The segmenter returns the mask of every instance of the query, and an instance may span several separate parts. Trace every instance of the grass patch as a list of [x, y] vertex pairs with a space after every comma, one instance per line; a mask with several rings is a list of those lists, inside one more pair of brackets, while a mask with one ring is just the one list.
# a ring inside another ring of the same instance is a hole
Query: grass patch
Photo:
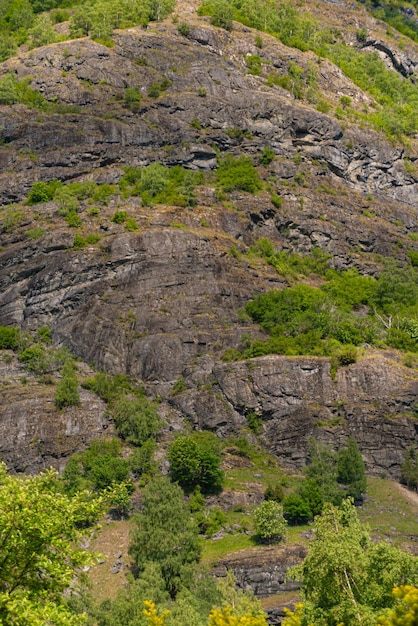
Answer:
[[207, 563], [213, 563], [229, 553], [250, 548], [256, 545], [252, 536], [245, 534], [238, 534], [236, 535], [227, 535], [221, 539], [213, 540], [202, 539], [202, 560]]
[[380, 540], [390, 539], [397, 547], [407, 547], [413, 537], [418, 538], [417, 526], [418, 512], [418, 505], [414, 505], [402, 492], [399, 488], [399, 484], [394, 481], [386, 479], [368, 477], [367, 482], [368, 496], [363, 506], [359, 508], [359, 514], [362, 522], [366, 522], [370, 527], [372, 534]]

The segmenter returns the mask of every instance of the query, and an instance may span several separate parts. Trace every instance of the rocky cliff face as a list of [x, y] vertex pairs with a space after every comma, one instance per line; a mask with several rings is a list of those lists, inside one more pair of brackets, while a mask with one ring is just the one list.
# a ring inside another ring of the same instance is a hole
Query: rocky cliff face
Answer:
[[[400, 365], [397, 355], [364, 350], [364, 359], [331, 377], [327, 359], [267, 357], [226, 365], [219, 360], [226, 349], [238, 345], [244, 332], [257, 336], [261, 331], [239, 317], [239, 309], [256, 293], [287, 284], [273, 269], [242, 254], [261, 237], [269, 237], [277, 247], [306, 252], [317, 246], [332, 255], [332, 266], [341, 269], [354, 266], [364, 273], [379, 273], [379, 255], [405, 259], [416, 225], [418, 178], [413, 167], [405, 167], [406, 148], [386, 142], [381, 135], [323, 114], [283, 89], [266, 83], [268, 71], [286, 71], [292, 61], [304, 69], [316, 62], [319, 88], [332, 102], [347, 94], [358, 109], [371, 100], [329, 62], [285, 47], [275, 39], [264, 35], [262, 51], [255, 47], [252, 30], [238, 25], [231, 34], [213, 27], [189, 12], [190, 35], [184, 38], [170, 20], [146, 30], [135, 28], [116, 33], [112, 50], [85, 38], [40, 48], [0, 64], [0, 77], [11, 71], [20, 79], [30, 77], [32, 87], [63, 106], [61, 113], [34, 112], [22, 105], [0, 106], [0, 199], [1, 205], [0, 324], [32, 329], [49, 326], [54, 342], [68, 346], [77, 357], [111, 373], [122, 372], [144, 381], [150, 393], [162, 398], [166, 419], [185, 417], [197, 427], [212, 429], [223, 435], [243, 429], [248, 411], [255, 411], [263, 424], [263, 443], [288, 465], [299, 466], [305, 462], [307, 437], [312, 434], [339, 447], [350, 433], [356, 436], [370, 472], [398, 476], [405, 448], [417, 441], [416, 415], [417, 373]], [[21, 204], [35, 180], [119, 182], [125, 165], [143, 166], [155, 161], [210, 172], [217, 166], [217, 153], [257, 155], [267, 145], [277, 155], [269, 170], [284, 202], [278, 209], [265, 191], [255, 196], [235, 191], [223, 205], [211, 185], [199, 190], [196, 208], [143, 207], [138, 199], [115, 196], [95, 216], [85, 202], [81, 208], [84, 230], [100, 233], [101, 243], [74, 250], [74, 230], [64, 223], [53, 201], [32, 207]], [[23, 387], [6, 361], [2, 363], [5, 393], [0, 400], [1, 455], [18, 470], [62, 463], [62, 459], [108, 427], [101, 404], [85, 392], [81, 409], [60, 413], [50, 408], [52, 395], [34, 381]], [[120, 206], [139, 222], [140, 232], [129, 233], [109, 219]], [[398, 58], [381, 48], [397, 71], [408, 72], [418, 58], [413, 50]], [[144, 97], [134, 111], [125, 105], [124, 88], [137, 86]], [[262, 76], [248, 74], [246, 56], [257, 53], [263, 58]], [[170, 82], [157, 99], [147, 96], [150, 86], [165, 79]], [[173, 384], [182, 377], [187, 390], [173, 396]], [[29, 234], [41, 224], [45, 233], [35, 240]], [[412, 166], [416, 158], [413, 145], [408, 153]]]

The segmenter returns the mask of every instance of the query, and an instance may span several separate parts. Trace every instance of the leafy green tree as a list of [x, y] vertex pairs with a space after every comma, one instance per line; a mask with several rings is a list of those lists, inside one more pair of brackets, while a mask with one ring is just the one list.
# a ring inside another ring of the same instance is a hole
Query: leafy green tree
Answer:
[[166, 588], [171, 597], [175, 597], [181, 585], [194, 565], [198, 562], [201, 550], [197, 530], [191, 518], [181, 488], [164, 477], [156, 477], [147, 484], [142, 491], [143, 505], [143, 510], [134, 517], [135, 526], [131, 539], [130, 553], [134, 559], [139, 571], [143, 572], [148, 562], [154, 562], [159, 565]]
[[41, 14], [35, 18], [33, 25], [28, 31], [29, 43], [29, 48], [33, 48], [43, 46], [55, 42], [57, 39], [57, 34], [54, 29], [50, 16], [47, 14]]
[[175, 0], [146, 0], [146, 3], [148, 10], [149, 19], [152, 21], [159, 21], [163, 19], [173, 11], [176, 3]]
[[322, 510], [324, 502], [323, 495], [321, 488], [317, 482], [313, 479], [307, 478], [302, 483], [299, 488], [297, 492], [308, 505], [311, 511], [313, 517], [320, 514]]
[[0, 624], [19, 626], [43, 626], [50, 623], [59, 626], [78, 626], [85, 623], [85, 615], [73, 614], [64, 599], [64, 591], [78, 588], [77, 578], [84, 567], [92, 562], [93, 556], [80, 545], [80, 540], [87, 534], [86, 525], [95, 521], [103, 509], [103, 498], [95, 498], [84, 492], [69, 497], [60, 491], [57, 473], [51, 470], [36, 476], [22, 478], [8, 474], [4, 464], [0, 464]]
[[148, 399], [144, 396], [138, 397], [133, 397], [126, 394], [121, 396], [112, 404], [111, 413], [114, 419], [116, 429], [120, 437], [130, 443], [141, 446], [151, 437], [154, 437], [159, 431], [161, 424], [161, 420], [158, 414], [157, 408], [157, 404]]
[[66, 492], [71, 494], [76, 492], [82, 488], [87, 488], [95, 490], [103, 490], [109, 488], [115, 483], [126, 483], [129, 478], [130, 465], [128, 460], [121, 457], [121, 450], [120, 441], [116, 439], [102, 439], [100, 440], [94, 440], [85, 451], [72, 455], [65, 468], [62, 477]]
[[287, 523], [283, 515], [283, 509], [282, 505], [272, 500], [268, 500], [261, 503], [254, 511], [254, 525], [256, 534], [260, 541], [269, 543], [281, 540], [285, 534], [287, 526]]
[[312, 512], [308, 503], [299, 493], [291, 493], [283, 499], [282, 506], [283, 504], [283, 511], [285, 519], [292, 524], [303, 524], [313, 518]]
[[315, 519], [315, 536], [308, 548], [308, 554], [302, 565], [294, 568], [291, 575], [301, 580], [303, 605], [301, 624], [305, 625], [313, 623], [317, 626], [336, 626], [341, 623], [355, 625], [373, 626], [384, 608], [393, 606], [392, 588], [400, 584], [416, 584], [418, 580], [418, 558], [406, 553], [385, 543], [376, 544], [371, 541], [366, 527], [360, 523], [356, 510], [351, 499], [346, 499], [339, 508], [325, 503], [323, 514]]
[[187, 490], [193, 490], [198, 484], [204, 493], [215, 493], [221, 490], [224, 476], [220, 466], [221, 457], [220, 450], [220, 443], [218, 439], [213, 433], [207, 432], [203, 432], [178, 437], [170, 446], [168, 453], [168, 457], [170, 464], [170, 474], [173, 480], [179, 482], [179, 484]]
[[338, 481], [347, 487], [346, 495], [353, 497], [355, 501], [360, 501], [367, 488], [364, 462], [357, 444], [354, 438], [351, 435], [348, 440], [348, 445], [337, 452], [337, 467]]
[[211, 21], [212, 25], [223, 28], [228, 31], [231, 31], [233, 27], [233, 9], [230, 2], [227, 0], [215, 0], [210, 4], [212, 4], [211, 13]]
[[336, 455], [329, 446], [323, 444], [311, 437], [308, 444], [310, 459], [305, 471], [307, 477], [316, 482], [320, 489], [323, 502], [330, 502], [334, 504], [340, 504], [343, 498], [343, 495], [339, 487], [337, 480], [338, 475]]

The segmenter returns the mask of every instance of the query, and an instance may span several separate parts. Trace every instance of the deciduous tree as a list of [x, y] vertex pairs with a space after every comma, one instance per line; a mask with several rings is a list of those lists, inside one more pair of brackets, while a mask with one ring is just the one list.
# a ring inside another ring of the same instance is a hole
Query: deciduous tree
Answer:
[[96, 520], [103, 507], [103, 498], [94, 498], [86, 491], [71, 497], [60, 492], [56, 472], [51, 470], [36, 476], [22, 478], [8, 474], [5, 465], [0, 463], [0, 623], [15, 626], [44, 626], [49, 623], [58, 626], [77, 626], [85, 622], [85, 616], [73, 614], [63, 599], [64, 590], [77, 587], [77, 576], [85, 566], [92, 562], [93, 556], [80, 546], [80, 540], [86, 533], [86, 523]]

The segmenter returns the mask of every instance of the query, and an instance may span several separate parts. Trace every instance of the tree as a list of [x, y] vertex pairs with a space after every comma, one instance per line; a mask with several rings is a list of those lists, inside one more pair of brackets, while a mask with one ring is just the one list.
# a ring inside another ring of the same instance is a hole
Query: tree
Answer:
[[310, 460], [305, 472], [307, 477], [316, 482], [320, 490], [323, 502], [329, 502], [337, 505], [342, 502], [343, 495], [338, 485], [337, 478], [338, 474], [337, 469], [337, 461], [336, 456], [331, 447], [311, 438], [308, 443], [308, 447], [310, 456]]
[[255, 510], [254, 514], [255, 532], [261, 541], [269, 542], [278, 541], [284, 537], [287, 525], [283, 515], [283, 507], [278, 503], [272, 500], [262, 502]]
[[350, 435], [347, 447], [340, 449], [337, 454], [337, 465], [338, 481], [347, 487], [346, 495], [353, 497], [355, 501], [360, 501], [367, 488], [364, 462], [357, 444], [354, 438]]
[[8, 474], [4, 464], [0, 464], [0, 623], [15, 626], [43, 626], [48, 623], [57, 626], [77, 626], [85, 622], [85, 616], [72, 613], [64, 599], [64, 591], [77, 588], [77, 577], [85, 566], [92, 562], [94, 556], [80, 546], [80, 541], [88, 532], [85, 525], [94, 522], [103, 509], [104, 498], [93, 498], [88, 492], [81, 492], [71, 497], [60, 492], [57, 472], [50, 470], [37, 476], [21, 478]]
[[173, 11], [175, 7], [175, 0], [147, 0], [146, 4], [148, 8], [149, 14], [149, 19], [152, 21], [159, 21], [163, 19]]
[[313, 518], [309, 503], [298, 493], [291, 493], [283, 499], [283, 510], [285, 518], [292, 524], [303, 524]]
[[138, 579], [129, 578], [127, 585], [119, 590], [116, 598], [111, 601], [109, 599], [104, 601], [99, 608], [96, 615], [98, 626], [146, 626], [148, 620], [144, 614], [144, 600], [151, 601], [157, 605], [165, 607], [170, 598], [165, 588], [165, 583], [161, 573], [161, 569], [157, 563], [146, 563], [145, 567]]
[[308, 554], [303, 564], [293, 569], [292, 575], [302, 581], [303, 608], [299, 611], [302, 626], [313, 623], [317, 626], [336, 626], [341, 623], [355, 625], [373, 626], [384, 609], [393, 606], [395, 601], [392, 595], [392, 588], [400, 584], [416, 584], [418, 580], [418, 562], [417, 558], [385, 543], [372, 544], [366, 527], [360, 523], [352, 500], [346, 499], [339, 508], [327, 503], [324, 507], [323, 514], [315, 519], [315, 538], [308, 546]]
[[180, 587], [181, 581], [200, 558], [201, 548], [199, 542], [197, 530], [190, 516], [181, 488], [164, 477], [156, 477], [146, 485], [142, 492], [143, 500], [143, 510], [134, 517], [135, 526], [131, 540], [130, 553], [134, 558], [139, 571], [143, 571], [147, 563], [154, 561], [160, 566], [162, 575], [167, 589], [171, 596], [175, 597]]
[[150, 437], [154, 437], [159, 431], [161, 424], [161, 420], [157, 411], [157, 404], [144, 396], [138, 397], [131, 397], [126, 394], [119, 397], [112, 405], [112, 413], [117, 431], [120, 437], [135, 445], [142, 446]]
[[94, 490], [99, 490], [106, 489], [117, 483], [127, 483], [129, 478], [129, 469], [130, 464], [128, 460], [121, 457], [121, 448], [120, 441], [116, 439], [98, 439], [92, 441], [89, 447], [82, 452], [73, 454], [69, 460], [62, 475], [62, 479], [67, 493], [72, 494], [76, 492], [81, 488], [88, 488]]
[[212, 3], [212, 10], [211, 21], [212, 25], [223, 28], [226, 30], [231, 31], [233, 27], [233, 9], [230, 2], [227, 0], [214, 0]]
[[413, 447], [409, 447], [405, 454], [405, 458], [401, 467], [401, 482], [407, 485], [409, 489], [418, 489], [418, 455], [416, 449]]
[[202, 432], [178, 437], [171, 445], [169, 449], [168, 456], [170, 464], [170, 474], [173, 480], [179, 482], [179, 484], [187, 490], [193, 490], [198, 484], [204, 493], [216, 493], [221, 490], [224, 476], [220, 466], [221, 457], [220, 450], [220, 442], [214, 434], [209, 432]]

